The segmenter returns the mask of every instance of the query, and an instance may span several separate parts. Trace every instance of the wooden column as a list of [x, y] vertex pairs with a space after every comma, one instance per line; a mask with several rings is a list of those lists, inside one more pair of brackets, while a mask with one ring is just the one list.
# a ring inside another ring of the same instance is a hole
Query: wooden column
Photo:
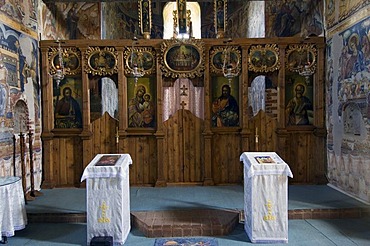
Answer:
[[283, 44], [279, 45], [279, 52], [280, 68], [278, 76], [278, 111], [277, 132], [276, 130], [277, 136], [277, 151], [278, 153], [283, 159], [287, 157], [287, 141], [288, 133], [285, 127], [286, 127], [285, 104], [285, 66], [286, 68], [285, 61], [285, 50], [287, 46], [286, 44]]
[[[210, 101], [211, 100], [210, 95], [210, 78], [209, 55], [205, 55], [205, 62], [204, 85], [204, 107], [205, 111], [204, 120], [204, 130], [203, 134], [205, 147], [204, 148], [204, 170], [203, 185], [207, 186], [214, 185], [214, 181], [212, 175], [212, 137], [213, 133], [212, 133], [210, 124], [211, 122], [211, 113], [209, 109], [211, 108]], [[211, 46], [205, 44], [205, 54], [209, 54]]]
[[325, 104], [324, 106], [325, 100], [325, 69], [324, 71], [325, 66], [324, 62], [325, 62], [325, 50], [324, 44], [317, 44], [317, 50], [318, 48], [317, 57], [317, 67], [316, 72], [313, 76], [314, 84], [314, 114], [315, 112], [314, 119], [314, 125], [319, 128], [324, 128], [325, 124]]
[[249, 75], [248, 66], [248, 53], [250, 46], [251, 45], [243, 45], [242, 48], [242, 67], [240, 77], [241, 82], [239, 98], [241, 98], [242, 111], [241, 124], [242, 128], [241, 133], [241, 142], [242, 152], [251, 151], [251, 146], [249, 146], [249, 142], [251, 135], [254, 133], [250, 131], [249, 126], [249, 115], [248, 110], [249, 112], [248, 105], [249, 105], [248, 98]]
[[127, 110], [128, 106], [127, 105], [127, 78], [124, 71], [124, 49], [126, 48], [122, 47], [117, 47], [118, 51], [118, 109], [119, 113], [118, 132], [118, 153], [127, 153], [128, 151], [127, 130], [128, 126], [127, 115], [128, 115]]
[[[82, 85], [82, 97], [83, 127], [82, 131], [80, 135], [82, 142], [82, 146], [83, 153], [82, 164], [76, 166], [75, 173], [78, 177], [75, 178], [76, 182], [80, 180], [84, 169], [90, 162], [93, 158], [92, 141], [91, 136], [92, 138], [92, 133], [90, 119], [90, 102], [89, 81], [88, 74], [82, 69], [81, 73]], [[81, 64], [85, 64], [85, 59], [86, 59], [84, 55], [88, 47], [86, 46], [80, 48], [81, 52]], [[75, 184], [78, 186], [81, 184]]]
[[160, 48], [156, 48], [156, 66], [157, 94], [157, 130], [155, 134], [157, 143], [157, 179], [155, 185], [157, 187], [162, 187], [167, 186], [166, 179], [165, 181], [164, 174], [164, 168], [163, 164], [164, 162], [164, 158], [163, 154], [164, 150], [163, 146], [164, 144], [163, 119], [162, 114], [163, 110], [162, 97], [162, 89], [163, 85], [162, 80], [162, 73], [160, 67], [160, 56], [161, 52]]
[[52, 112], [54, 112], [53, 105], [53, 80], [49, 73], [48, 58], [48, 47], [42, 47], [41, 50], [41, 59], [42, 63], [41, 65], [42, 79], [41, 81], [42, 109], [44, 113], [42, 115], [42, 127], [43, 131], [41, 136], [43, 143], [43, 168], [44, 180], [42, 184], [42, 188], [51, 188], [55, 187], [54, 174], [54, 168], [53, 168], [56, 156], [54, 155], [53, 146], [53, 133], [51, 132], [54, 126], [54, 116]]

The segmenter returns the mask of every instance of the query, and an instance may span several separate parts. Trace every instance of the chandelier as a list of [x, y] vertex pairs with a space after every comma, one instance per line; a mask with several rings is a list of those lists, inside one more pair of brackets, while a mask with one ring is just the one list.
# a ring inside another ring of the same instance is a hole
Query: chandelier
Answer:
[[301, 77], [302, 75], [305, 79], [307, 85], [311, 84], [310, 83], [310, 78], [314, 73], [314, 68], [312, 68], [312, 62], [310, 58], [310, 52], [307, 48], [306, 51], [306, 63], [302, 66], [301, 67], [298, 72]]
[[226, 46], [223, 50], [222, 54], [223, 60], [223, 65], [222, 67], [223, 75], [227, 80], [228, 78], [229, 86], [231, 86], [231, 83], [234, 77], [237, 77], [239, 74], [238, 66], [239, 64], [239, 59], [233, 59], [233, 55], [232, 50], [234, 48], [230, 45], [229, 45], [232, 41], [232, 39], [228, 39], [227, 41], [224, 41], [224, 44], [226, 44]]
[[136, 87], [139, 78], [143, 77], [145, 73], [143, 66], [143, 53], [137, 48], [135, 46], [138, 42], [138, 40], [136, 36], [134, 36], [132, 44], [130, 62], [131, 74], [134, 78], [135, 84]]
[[60, 83], [64, 78], [65, 77], [64, 70], [64, 66], [62, 53], [61, 42], [58, 38], [56, 41], [57, 44], [58, 42], [58, 62], [55, 66], [55, 72], [52, 76], [56, 82], [58, 88]]

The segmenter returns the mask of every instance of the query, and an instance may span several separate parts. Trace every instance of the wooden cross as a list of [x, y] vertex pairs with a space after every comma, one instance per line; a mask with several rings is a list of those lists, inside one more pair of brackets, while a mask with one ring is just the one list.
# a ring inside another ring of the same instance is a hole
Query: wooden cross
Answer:
[[182, 108], [183, 109], [184, 109], [186, 104], [183, 100], [180, 104]]
[[187, 96], [186, 90], [188, 90], [188, 87], [187, 89], [185, 85], [184, 85], [179, 89], [183, 91], [181, 92], [180, 96]]

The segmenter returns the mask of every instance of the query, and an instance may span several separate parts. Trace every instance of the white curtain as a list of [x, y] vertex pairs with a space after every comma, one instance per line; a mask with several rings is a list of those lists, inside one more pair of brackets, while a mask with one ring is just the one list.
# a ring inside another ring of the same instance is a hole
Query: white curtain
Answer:
[[204, 119], [204, 87], [196, 87], [192, 84], [191, 80], [183, 78], [184, 79], [177, 79], [172, 87], [163, 87], [163, 122], [169, 119], [170, 116], [174, 114], [178, 110], [183, 108], [190, 111], [198, 118]]

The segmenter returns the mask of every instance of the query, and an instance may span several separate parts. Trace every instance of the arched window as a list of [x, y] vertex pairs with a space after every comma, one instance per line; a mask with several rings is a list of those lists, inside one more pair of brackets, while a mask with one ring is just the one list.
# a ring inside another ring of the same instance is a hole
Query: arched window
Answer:
[[[173, 29], [174, 25], [173, 18], [173, 11], [178, 9], [177, 8], [176, 2], [170, 2], [165, 5], [165, 6], [163, 10], [164, 30], [163, 37], [165, 39], [171, 39], [173, 36]], [[200, 39], [201, 37], [201, 11], [199, 3], [195, 2], [187, 2], [186, 6], [187, 10], [191, 10], [191, 15], [192, 29], [193, 37]]]

